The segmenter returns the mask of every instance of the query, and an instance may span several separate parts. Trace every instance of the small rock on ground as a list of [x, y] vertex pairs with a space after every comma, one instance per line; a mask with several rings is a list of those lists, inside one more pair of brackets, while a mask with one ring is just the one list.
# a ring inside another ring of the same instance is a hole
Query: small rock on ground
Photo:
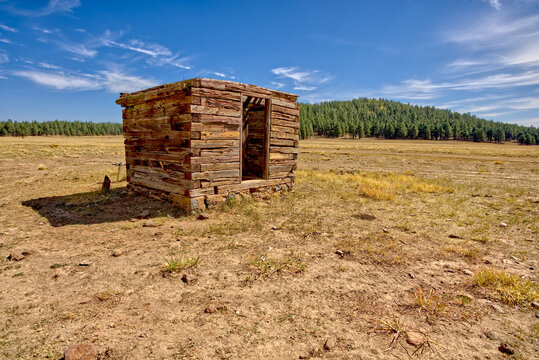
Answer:
[[209, 215], [205, 213], [200, 213], [197, 217], [198, 220], [205, 220], [209, 219]]
[[486, 331], [485, 334], [486, 337], [491, 340], [500, 340], [499, 336], [495, 333], [491, 331]]
[[467, 275], [473, 276], [474, 274], [473, 272], [467, 269], [462, 270], [463, 273]]
[[113, 251], [112, 256], [114, 257], [118, 257], [122, 255], [124, 253], [121, 250], [117, 249]]
[[156, 227], [160, 226], [156, 223], [151, 221], [148, 221], [146, 222], [141, 226], [146, 227]]
[[537, 308], [535, 309], [539, 308], [539, 303], [538, 301], [535, 301], [531, 302], [532, 309], [533, 308]]
[[324, 343], [323, 345], [323, 349], [326, 351], [330, 351], [334, 349], [335, 347], [335, 340], [332, 338], [327, 338]]
[[503, 309], [499, 306], [495, 304], [491, 304], [492, 308], [499, 313], [502, 314], [504, 313]]
[[93, 360], [97, 359], [97, 351], [92, 343], [80, 343], [72, 345], [65, 351], [64, 356], [64, 360]]
[[514, 354], [514, 351], [512, 347], [506, 343], [501, 343], [498, 348], [499, 351], [503, 353], [511, 355]]
[[88, 260], [82, 260], [79, 264], [79, 266], [90, 266], [92, 263]]
[[15, 251], [9, 254], [11, 255], [8, 256], [8, 260], [16, 261], [20, 261], [24, 259], [25, 257], [22, 252]]
[[416, 347], [421, 345], [424, 342], [423, 335], [419, 333], [411, 331], [407, 331], [406, 334], [406, 342], [411, 345]]
[[143, 210], [138, 216], [139, 219], [146, 219], [150, 217], [150, 211], [148, 210]]

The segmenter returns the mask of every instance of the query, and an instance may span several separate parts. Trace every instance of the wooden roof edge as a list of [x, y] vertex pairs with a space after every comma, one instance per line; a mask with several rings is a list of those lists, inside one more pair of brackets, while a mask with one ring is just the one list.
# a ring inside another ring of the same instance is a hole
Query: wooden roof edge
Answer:
[[179, 90], [191, 86], [200, 86], [202, 82], [214, 82], [225, 85], [228, 84], [237, 87], [247, 86], [251, 91], [261, 90], [259, 91], [268, 91], [273, 93], [295, 98], [296, 101], [299, 95], [267, 88], [256, 85], [243, 83], [227, 80], [204, 78], [193, 78], [190, 79], [164, 84], [130, 93], [120, 93], [120, 97], [116, 101], [116, 103], [122, 105], [131, 99], [139, 97], [144, 97], [144, 95], [149, 95], [149, 93], [155, 92], [173, 87], [178, 87]]

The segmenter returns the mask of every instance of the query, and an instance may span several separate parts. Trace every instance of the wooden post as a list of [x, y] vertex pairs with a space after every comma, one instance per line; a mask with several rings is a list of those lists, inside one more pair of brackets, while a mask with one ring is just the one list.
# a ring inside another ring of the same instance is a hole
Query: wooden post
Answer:
[[244, 102], [244, 97], [242, 93], [240, 93], [240, 113], [239, 130], [240, 134], [239, 149], [239, 177], [240, 183], [242, 182], [243, 178], [243, 118], [244, 108], [243, 110]]
[[268, 180], [269, 176], [269, 169], [270, 147], [270, 142], [271, 120], [272, 102], [271, 98], [265, 98], [265, 115], [264, 138], [264, 151], [263, 174], [263, 178]]

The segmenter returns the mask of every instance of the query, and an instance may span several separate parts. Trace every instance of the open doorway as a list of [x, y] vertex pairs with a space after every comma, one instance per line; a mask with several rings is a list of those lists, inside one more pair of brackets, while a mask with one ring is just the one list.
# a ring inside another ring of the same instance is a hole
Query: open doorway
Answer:
[[269, 140], [271, 105], [271, 100], [262, 98], [248, 96], [243, 98], [241, 134], [241, 147], [240, 151], [241, 157], [241, 169], [242, 181], [261, 179], [267, 179], [268, 175], [269, 149]]

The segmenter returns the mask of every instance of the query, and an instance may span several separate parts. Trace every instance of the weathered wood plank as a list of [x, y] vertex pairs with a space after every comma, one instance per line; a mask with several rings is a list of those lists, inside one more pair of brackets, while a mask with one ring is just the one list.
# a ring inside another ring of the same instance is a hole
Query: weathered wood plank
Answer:
[[270, 150], [270, 152], [275, 153], [293, 154], [297, 154], [299, 153], [299, 149], [298, 148], [290, 147], [272, 146]]
[[231, 162], [227, 163], [217, 162], [216, 163], [202, 164], [200, 164], [200, 170], [201, 172], [208, 171], [227, 170], [238, 169], [238, 162]]
[[220, 156], [203, 156], [191, 157], [187, 157], [186, 161], [191, 164], [212, 164], [218, 162], [240, 162], [240, 158], [239, 155], [222, 155]]
[[239, 145], [239, 140], [190, 140], [190, 142], [189, 146], [192, 148], [208, 149], [215, 148], [223, 148], [238, 147]]
[[218, 107], [198, 105], [190, 105], [187, 112], [194, 113], [204, 114], [209, 115], [220, 115], [232, 117], [240, 117], [241, 110], [229, 109]]
[[273, 100], [269, 97], [265, 102], [265, 108], [264, 135], [263, 133], [264, 140], [263, 147], [264, 145], [262, 176], [264, 179], [268, 179], [269, 175], [270, 146], [271, 119]]
[[205, 172], [193, 173], [188, 174], [187, 176], [189, 179], [189, 175], [191, 180], [212, 180], [224, 178], [230, 178], [234, 177], [235, 178], [239, 177], [239, 170], [237, 169], [233, 169], [231, 170], [206, 171]]
[[299, 135], [297, 134], [293, 134], [282, 132], [277, 132], [271, 131], [271, 137], [274, 138], [282, 139], [295, 140], [299, 140]]
[[201, 131], [200, 134], [200, 139], [203, 140], [211, 140], [209, 139], [222, 140], [230, 139], [233, 140], [239, 140], [240, 138], [240, 132], [238, 131]]

